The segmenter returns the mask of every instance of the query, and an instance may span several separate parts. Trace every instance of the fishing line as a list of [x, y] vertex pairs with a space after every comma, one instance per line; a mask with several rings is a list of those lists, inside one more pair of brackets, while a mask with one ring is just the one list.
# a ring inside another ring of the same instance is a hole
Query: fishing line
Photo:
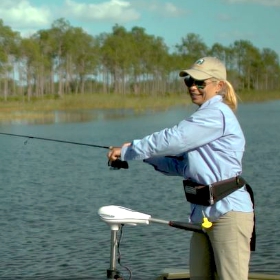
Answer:
[[[92, 144], [76, 142], [71, 141], [61, 140], [49, 138], [41, 137], [37, 137], [29, 135], [25, 135], [9, 133], [0, 132], [0, 135], [3, 135], [17, 137], [26, 138], [26, 140], [24, 143], [26, 145], [29, 139], [34, 139], [39, 140], [56, 142], [61, 143], [71, 144], [83, 146], [93, 147], [95, 148], [110, 149], [113, 147], [111, 146], [107, 146]], [[122, 161], [118, 159], [114, 161], [111, 161], [113, 162], [108, 161], [108, 166], [109, 166], [113, 169], [119, 169], [123, 168], [124, 169], [128, 169], [128, 164], [126, 161]]]

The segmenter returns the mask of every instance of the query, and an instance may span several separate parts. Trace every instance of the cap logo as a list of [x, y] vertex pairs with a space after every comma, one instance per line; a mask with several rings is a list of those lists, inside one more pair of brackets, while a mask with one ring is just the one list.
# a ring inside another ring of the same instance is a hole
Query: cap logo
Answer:
[[200, 65], [202, 65], [204, 63], [204, 59], [200, 59], [198, 60], [197, 60], [195, 64]]

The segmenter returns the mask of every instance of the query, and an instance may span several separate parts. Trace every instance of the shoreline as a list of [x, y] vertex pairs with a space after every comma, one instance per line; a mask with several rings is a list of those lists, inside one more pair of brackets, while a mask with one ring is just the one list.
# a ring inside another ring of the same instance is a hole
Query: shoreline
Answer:
[[[147, 111], [163, 111], [178, 106], [185, 106], [191, 104], [191, 102], [187, 94], [183, 94], [162, 96], [148, 96], [138, 95], [140, 96], [129, 95], [123, 96], [115, 94], [86, 94], [82, 95], [72, 95], [59, 98], [52, 96], [48, 96], [44, 98], [37, 98], [27, 102], [24, 98], [20, 98], [9, 101], [0, 100], [0, 124], [7, 123], [27, 123], [31, 122], [35, 123], [46, 122], [52, 122], [57, 112], [63, 112], [69, 115], [76, 112], [74, 111], [91, 110], [132, 110], [135, 114]], [[276, 92], [245, 92], [238, 95], [238, 103], [240, 104], [266, 102], [280, 100], [280, 93]]]

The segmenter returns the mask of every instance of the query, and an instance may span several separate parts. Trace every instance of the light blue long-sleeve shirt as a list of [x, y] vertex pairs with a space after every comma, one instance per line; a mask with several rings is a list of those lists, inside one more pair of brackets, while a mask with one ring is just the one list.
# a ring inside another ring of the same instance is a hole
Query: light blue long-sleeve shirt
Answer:
[[[178, 124], [171, 128], [167, 128], [147, 136], [142, 139], [134, 140], [131, 146], [121, 148], [121, 160], [141, 160], [152, 165], [158, 171], [166, 175], [179, 176], [190, 179], [198, 183], [207, 185], [219, 181], [240, 175], [242, 172], [242, 161], [245, 145], [245, 138], [236, 116], [228, 106], [222, 102], [222, 97], [218, 95], [203, 103], [190, 117], [183, 120]], [[203, 216], [203, 212], [212, 222], [229, 211], [234, 211], [249, 212], [253, 211], [252, 203], [249, 195], [245, 188], [243, 187], [217, 202], [214, 205], [206, 207], [201, 205], [191, 204], [191, 210], [190, 221], [196, 223], [201, 223]], [[178, 158], [170, 158], [165, 156], [178, 156]]]

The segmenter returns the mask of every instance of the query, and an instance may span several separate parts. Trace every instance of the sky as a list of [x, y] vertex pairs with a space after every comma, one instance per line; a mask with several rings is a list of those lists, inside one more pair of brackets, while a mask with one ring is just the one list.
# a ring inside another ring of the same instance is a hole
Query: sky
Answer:
[[216, 42], [228, 47], [237, 40], [249, 40], [257, 49], [269, 48], [273, 50], [280, 56], [280, 0], [46, 0], [0, 0], [0, 17], [5, 25], [9, 26], [15, 31], [19, 31], [23, 37], [29, 36], [39, 30], [51, 28], [51, 24], [60, 17], [70, 22], [70, 26], [83, 28], [86, 32], [94, 36], [104, 33], [111, 33], [113, 25], [118, 24], [130, 31], [132, 27], [138, 26], [145, 29], [146, 34], [162, 37], [171, 52], [175, 50], [175, 44], [182, 44], [182, 39], [189, 33], [196, 33], [209, 48]]

